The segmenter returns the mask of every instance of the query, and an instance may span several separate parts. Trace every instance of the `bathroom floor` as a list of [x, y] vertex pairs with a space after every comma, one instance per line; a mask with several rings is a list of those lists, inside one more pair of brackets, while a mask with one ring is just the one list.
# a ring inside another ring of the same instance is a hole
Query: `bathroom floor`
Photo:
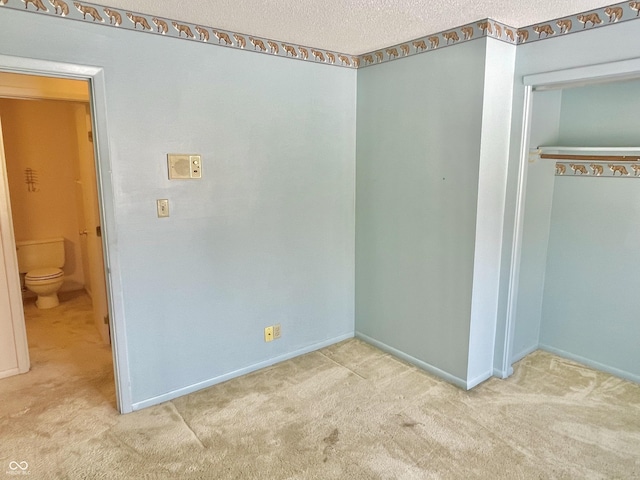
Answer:
[[[65, 395], [69, 399], [85, 390], [97, 401], [107, 402], [115, 408], [115, 390], [113, 372], [111, 347], [104, 344], [94, 323], [91, 298], [82, 290], [59, 293], [60, 305], [52, 309], [40, 310], [35, 305], [35, 297], [24, 299], [24, 309], [31, 368], [28, 373], [9, 378], [13, 391], [21, 392], [20, 397], [25, 409], [38, 409], [43, 399], [54, 395], [64, 401]], [[75, 389], [73, 394], [66, 389]], [[96, 396], [96, 388], [100, 394]]]

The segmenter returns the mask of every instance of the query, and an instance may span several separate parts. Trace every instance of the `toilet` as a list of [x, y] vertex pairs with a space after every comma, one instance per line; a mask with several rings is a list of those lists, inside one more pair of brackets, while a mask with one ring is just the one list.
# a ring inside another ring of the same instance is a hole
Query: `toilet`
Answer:
[[19, 272], [25, 275], [25, 287], [37, 295], [36, 306], [40, 309], [48, 309], [60, 305], [57, 293], [64, 281], [64, 274], [61, 269], [65, 262], [64, 239], [59, 237], [54, 239], [36, 240], [16, 242]]

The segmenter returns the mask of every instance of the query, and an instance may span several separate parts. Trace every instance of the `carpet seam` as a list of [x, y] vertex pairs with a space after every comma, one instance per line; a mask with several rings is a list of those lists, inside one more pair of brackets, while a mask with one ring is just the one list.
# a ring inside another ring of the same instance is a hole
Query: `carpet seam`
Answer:
[[202, 448], [206, 450], [207, 448], [196, 433], [183, 416], [176, 406], [172, 401], [168, 402], [170, 403], [177, 414], [178, 414], [185, 425], [191, 432], [195, 438]]
[[337, 365], [347, 370], [364, 380], [367, 380], [367, 378], [356, 372], [350, 368], [338, 362], [320, 351], [317, 352], [319, 353], [326, 358]]

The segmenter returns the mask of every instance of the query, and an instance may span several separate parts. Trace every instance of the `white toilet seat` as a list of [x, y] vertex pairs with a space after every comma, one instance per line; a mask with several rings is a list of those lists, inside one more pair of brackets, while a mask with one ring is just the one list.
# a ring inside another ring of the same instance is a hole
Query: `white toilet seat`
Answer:
[[64, 282], [64, 273], [60, 268], [50, 267], [37, 269], [30, 271], [26, 274], [24, 284], [28, 289], [37, 294], [36, 306], [41, 309], [48, 309], [58, 306], [59, 302], [57, 294]]
[[45, 283], [50, 283], [60, 279], [64, 276], [63, 271], [58, 268], [51, 267], [47, 268], [43, 268], [34, 270], [27, 273], [25, 277], [25, 282], [29, 282], [30, 284]]

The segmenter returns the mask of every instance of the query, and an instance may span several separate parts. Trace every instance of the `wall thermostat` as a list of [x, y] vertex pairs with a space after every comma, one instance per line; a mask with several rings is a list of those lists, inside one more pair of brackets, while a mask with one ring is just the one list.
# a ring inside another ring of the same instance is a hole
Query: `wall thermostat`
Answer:
[[202, 175], [202, 163], [201, 156], [196, 154], [167, 154], [168, 162], [168, 167], [169, 179], [199, 179]]

